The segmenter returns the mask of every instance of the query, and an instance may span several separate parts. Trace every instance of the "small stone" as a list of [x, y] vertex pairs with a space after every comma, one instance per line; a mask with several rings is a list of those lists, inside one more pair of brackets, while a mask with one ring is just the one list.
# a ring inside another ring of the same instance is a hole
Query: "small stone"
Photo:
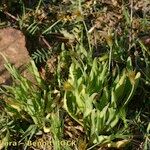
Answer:
[[[26, 66], [30, 61], [30, 57], [26, 48], [25, 43], [26, 45], [25, 38], [25, 37], [22, 32], [16, 29], [12, 28], [3, 28], [5, 29], [0, 29], [0, 53], [1, 54], [2, 54], [7, 58], [9, 62], [15, 66], [21, 73], [26, 74], [27, 70], [26, 71]], [[5, 84], [11, 84], [12, 80], [11, 79], [10, 74], [4, 66], [5, 62], [4, 58], [0, 54], [0, 80], [0, 85]]]

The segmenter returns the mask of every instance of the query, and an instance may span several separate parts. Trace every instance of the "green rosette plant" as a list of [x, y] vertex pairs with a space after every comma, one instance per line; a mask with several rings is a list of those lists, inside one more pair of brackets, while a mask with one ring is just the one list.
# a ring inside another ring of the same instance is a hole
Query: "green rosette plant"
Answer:
[[64, 84], [65, 93], [64, 96], [64, 108], [72, 118], [82, 126], [83, 126], [86, 131], [87, 136], [89, 140], [93, 145], [92, 147], [98, 144], [106, 144], [110, 146], [111, 141], [118, 138], [124, 139], [125, 137], [115, 131], [116, 126], [119, 122], [123, 121], [123, 127], [127, 127], [126, 114], [126, 107], [128, 103], [132, 98], [134, 94], [138, 84], [140, 77], [140, 73], [133, 70], [131, 60], [132, 59], [128, 58], [126, 67], [121, 71], [116, 72], [115, 77], [111, 76], [108, 71], [108, 61], [106, 60], [101, 62], [99, 58], [94, 58], [92, 62], [88, 63], [87, 61], [85, 64], [81, 61], [74, 59], [70, 67], [69, 72], [69, 76], [68, 80]]

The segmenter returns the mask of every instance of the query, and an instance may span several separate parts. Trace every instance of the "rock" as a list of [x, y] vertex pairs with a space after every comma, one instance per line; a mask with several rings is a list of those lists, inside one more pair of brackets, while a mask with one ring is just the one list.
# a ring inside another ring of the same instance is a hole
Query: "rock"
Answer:
[[[30, 59], [30, 57], [27, 50], [25, 46], [25, 37], [22, 32], [13, 28], [3, 28], [5, 29], [0, 29], [0, 53], [1, 53], [7, 58], [9, 62], [15, 66], [15, 67], [21, 71], [21, 73], [26, 74], [26, 71], [25, 66], [29, 63]], [[5, 84], [10, 84], [12, 80], [11, 79], [10, 74], [4, 66], [5, 62], [3, 57], [0, 54], [0, 85]]]

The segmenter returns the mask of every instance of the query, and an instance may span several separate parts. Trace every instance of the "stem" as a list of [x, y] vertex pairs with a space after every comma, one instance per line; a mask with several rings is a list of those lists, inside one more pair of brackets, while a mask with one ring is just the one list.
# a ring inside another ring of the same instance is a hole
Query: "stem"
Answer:
[[111, 68], [111, 64], [112, 56], [112, 46], [110, 47], [109, 60], [109, 66], [108, 70], [110, 73]]
[[135, 85], [132, 85], [132, 88], [130, 93], [125, 103], [124, 103], [123, 107], [125, 107], [125, 106], [129, 101], [132, 96], [133, 93], [135, 88]]
[[92, 52], [92, 48], [90, 42], [90, 38], [88, 32], [87, 26], [86, 25], [84, 20], [83, 23], [83, 24], [85, 28], [87, 37], [89, 49], [91, 53]]
[[133, 15], [133, 0], [131, 0], [130, 5], [130, 28], [129, 33], [130, 31], [129, 36], [129, 46], [128, 50], [129, 52], [132, 46], [133, 35], [132, 34], [133, 30], [132, 29]]

